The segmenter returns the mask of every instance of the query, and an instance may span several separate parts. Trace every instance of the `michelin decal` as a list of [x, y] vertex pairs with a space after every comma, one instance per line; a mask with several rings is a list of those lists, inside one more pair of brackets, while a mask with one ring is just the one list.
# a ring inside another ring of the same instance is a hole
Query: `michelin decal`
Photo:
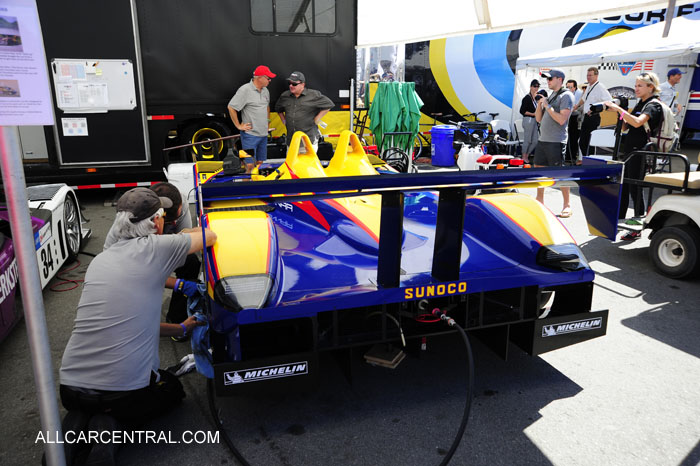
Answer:
[[244, 383], [264, 381], [267, 380], [308, 374], [308, 361], [296, 362], [278, 365], [246, 369], [235, 371], [224, 372], [224, 385], [232, 385]]
[[542, 328], [542, 337], [549, 337], [578, 332], [599, 329], [602, 327], [602, 317], [586, 319], [581, 320], [550, 325], [544, 325]]

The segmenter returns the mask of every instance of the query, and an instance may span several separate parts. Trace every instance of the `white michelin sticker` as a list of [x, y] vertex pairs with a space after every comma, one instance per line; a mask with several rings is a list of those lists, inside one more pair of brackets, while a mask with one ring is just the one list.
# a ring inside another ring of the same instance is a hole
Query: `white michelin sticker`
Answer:
[[550, 325], [544, 325], [542, 328], [542, 337], [549, 337], [564, 334], [584, 331], [602, 328], [602, 317], [597, 318], [594, 318], [581, 320]]
[[255, 382], [272, 379], [302, 375], [308, 374], [308, 362], [304, 361], [285, 364], [246, 369], [224, 373], [224, 385], [231, 385], [243, 383]]

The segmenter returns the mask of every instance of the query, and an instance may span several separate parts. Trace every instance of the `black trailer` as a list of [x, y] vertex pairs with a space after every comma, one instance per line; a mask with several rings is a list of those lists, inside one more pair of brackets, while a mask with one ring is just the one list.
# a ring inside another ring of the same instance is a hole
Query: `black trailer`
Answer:
[[[26, 176], [29, 182], [59, 181], [80, 185], [163, 180], [163, 170], [170, 161], [183, 161], [187, 155], [183, 150], [163, 153], [164, 148], [238, 133], [228, 117], [227, 103], [237, 88], [249, 80], [256, 65], [266, 64], [279, 76], [269, 86], [272, 104], [285, 88], [284, 78], [293, 70], [300, 70], [313, 79], [313, 87], [333, 99], [337, 110], [349, 107], [350, 84], [355, 72], [356, 2], [331, 0], [116, 0], [108, 2], [37, 0], [52, 91], [56, 123], [54, 127], [23, 127], [21, 131]], [[223, 143], [203, 148], [216, 155], [227, 149]]]

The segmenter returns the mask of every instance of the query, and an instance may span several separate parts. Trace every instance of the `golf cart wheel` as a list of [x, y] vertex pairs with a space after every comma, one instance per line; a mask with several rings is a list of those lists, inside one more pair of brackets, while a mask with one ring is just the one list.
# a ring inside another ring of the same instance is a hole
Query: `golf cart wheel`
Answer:
[[651, 261], [660, 273], [671, 278], [683, 278], [695, 273], [698, 269], [699, 261], [698, 252], [700, 248], [700, 233], [697, 229], [687, 225], [678, 225], [662, 228], [652, 236], [649, 252]]
[[66, 241], [68, 254], [67, 258], [67, 262], [72, 262], [76, 260], [81, 246], [82, 239], [80, 217], [76, 200], [70, 193], [66, 197], [64, 202], [63, 219], [64, 232]]

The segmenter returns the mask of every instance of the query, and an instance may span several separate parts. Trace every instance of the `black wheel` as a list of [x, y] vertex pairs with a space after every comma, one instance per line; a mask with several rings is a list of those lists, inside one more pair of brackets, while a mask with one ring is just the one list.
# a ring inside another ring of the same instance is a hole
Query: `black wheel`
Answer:
[[80, 217], [77, 202], [73, 196], [74, 195], [68, 194], [64, 202], [63, 223], [68, 255], [67, 262], [72, 262], [76, 260], [80, 249], [82, 239]]
[[688, 225], [677, 225], [662, 228], [653, 235], [649, 251], [651, 261], [660, 273], [671, 278], [682, 278], [687, 277], [697, 272], [699, 263], [698, 252], [700, 245], [700, 232], [695, 228]]
[[[183, 132], [180, 140], [182, 144], [189, 144], [207, 141], [212, 139], [216, 139], [230, 135], [229, 129], [222, 124], [212, 120], [205, 120], [187, 126]], [[214, 142], [206, 142], [199, 145], [184, 149], [185, 156], [186, 160], [191, 160], [194, 156], [197, 160], [214, 161], [223, 160], [226, 154], [228, 146], [227, 141], [218, 141]]]

